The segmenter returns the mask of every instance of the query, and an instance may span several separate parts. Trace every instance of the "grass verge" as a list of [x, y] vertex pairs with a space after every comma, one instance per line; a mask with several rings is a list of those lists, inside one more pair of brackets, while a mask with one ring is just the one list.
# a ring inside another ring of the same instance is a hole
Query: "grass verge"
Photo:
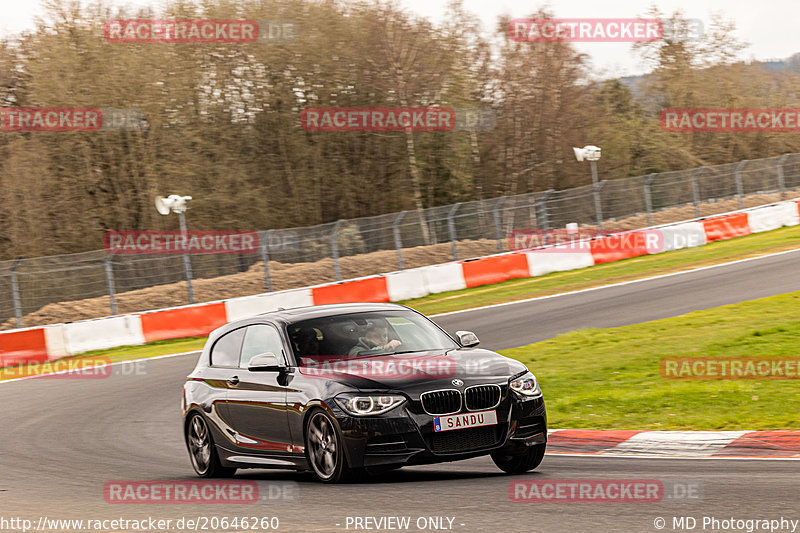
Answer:
[[536, 374], [545, 393], [550, 426], [556, 428], [687, 430], [790, 429], [800, 427], [800, 418], [794, 407], [800, 400], [799, 380], [681, 380], [663, 379], [659, 362], [666, 357], [757, 357], [762, 358], [791, 357], [800, 362], [800, 291], [692, 313], [682, 316], [617, 328], [579, 330], [545, 341], [501, 352], [527, 364]]

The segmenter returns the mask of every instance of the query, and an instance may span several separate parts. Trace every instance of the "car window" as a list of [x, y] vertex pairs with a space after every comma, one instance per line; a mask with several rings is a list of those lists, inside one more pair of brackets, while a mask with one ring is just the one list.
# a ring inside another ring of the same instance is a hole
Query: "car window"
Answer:
[[211, 350], [210, 362], [212, 366], [223, 367], [236, 367], [239, 360], [239, 354], [243, 336], [245, 332], [245, 328], [240, 328], [224, 335], [216, 341]]
[[255, 356], [267, 352], [271, 352], [277, 356], [279, 362], [283, 363], [283, 343], [279, 333], [275, 327], [263, 324], [252, 325], [247, 327], [241, 352], [239, 363], [240, 368], [247, 368], [251, 359]]
[[354, 356], [399, 353], [411, 353], [435, 350], [446, 350], [458, 347], [447, 335], [428, 319], [412, 311], [398, 310], [376, 312], [364, 312], [330, 316], [304, 320], [288, 326], [288, 333], [299, 361], [304, 358], [338, 356]]

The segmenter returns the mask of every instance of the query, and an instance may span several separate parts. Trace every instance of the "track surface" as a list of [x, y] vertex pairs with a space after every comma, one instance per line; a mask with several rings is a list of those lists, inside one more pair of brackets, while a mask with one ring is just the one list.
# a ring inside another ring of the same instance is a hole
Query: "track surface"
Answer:
[[[180, 432], [179, 396], [183, 380], [196, 361], [196, 354], [138, 363], [136, 376], [113, 376], [105, 380], [39, 379], [0, 384], [0, 518], [23, 517], [37, 522], [39, 517], [88, 519], [109, 518], [171, 518], [207, 516], [279, 516], [282, 531], [346, 531], [347, 516], [412, 516], [412, 522], [421, 516], [454, 516], [453, 531], [657, 531], [653, 524], [657, 516], [667, 519], [666, 531], [672, 531], [672, 516], [692, 516], [698, 519], [697, 531], [701, 531], [702, 517], [731, 518], [800, 519], [797, 496], [800, 485], [800, 461], [624, 459], [549, 455], [537, 472], [521, 477], [535, 479], [648, 479], [700, 485], [702, 498], [688, 502], [632, 503], [512, 503], [507, 489], [515, 478], [502, 475], [488, 458], [434, 466], [408, 468], [382, 476], [377, 482], [331, 487], [313, 483], [307, 476], [286, 472], [250, 471], [241, 476], [264, 483], [289, 483], [295, 500], [251, 505], [110, 505], [104, 501], [103, 486], [112, 480], [194, 480]], [[681, 314], [686, 312], [800, 289], [800, 252], [685, 274], [559, 297], [438, 317], [437, 321], [449, 330], [468, 329], [476, 331], [486, 347], [497, 349], [521, 345], [581, 327], [610, 327]]]
[[491, 349], [506, 349], [544, 340], [576, 329], [616, 327], [681, 315], [690, 312], [800, 290], [800, 250], [786, 253], [641, 281], [554, 297], [445, 315], [434, 319], [451, 333], [455, 329], [474, 331], [482, 341], [482, 345]]

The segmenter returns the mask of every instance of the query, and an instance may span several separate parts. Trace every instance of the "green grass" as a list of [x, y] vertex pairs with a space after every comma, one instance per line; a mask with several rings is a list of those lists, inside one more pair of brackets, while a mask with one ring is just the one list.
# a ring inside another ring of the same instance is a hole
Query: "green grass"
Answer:
[[666, 357], [792, 357], [800, 362], [800, 296], [797, 292], [696, 312], [683, 316], [617, 328], [580, 330], [559, 336], [553, 339], [501, 352], [527, 364], [537, 375], [545, 394], [550, 427], [557, 428], [687, 430], [792, 429], [800, 428], [800, 415], [795, 407], [800, 404], [800, 383], [796, 380], [675, 380], [661, 378], [660, 361]]
[[428, 315], [565, 292], [685, 270], [792, 249], [800, 247], [800, 225], [709, 244], [705, 246], [640, 257], [571, 271], [554, 273], [545, 276], [512, 280], [487, 286], [435, 294], [421, 298], [400, 302]]

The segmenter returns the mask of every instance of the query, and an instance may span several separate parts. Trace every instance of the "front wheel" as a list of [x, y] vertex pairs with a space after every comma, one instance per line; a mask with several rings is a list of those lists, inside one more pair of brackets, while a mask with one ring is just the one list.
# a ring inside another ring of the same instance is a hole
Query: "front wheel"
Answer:
[[521, 453], [519, 451], [499, 450], [491, 454], [492, 459], [497, 466], [506, 473], [513, 474], [521, 474], [533, 470], [538, 467], [544, 457], [546, 444], [540, 444], [525, 448]]
[[354, 472], [348, 468], [344, 452], [342, 439], [337, 430], [335, 421], [325, 412], [317, 409], [308, 419], [306, 425], [305, 437], [307, 456], [310, 465], [316, 477], [321, 481], [327, 483], [336, 483], [352, 478]]
[[198, 476], [207, 478], [230, 477], [235, 473], [237, 469], [222, 466], [207, 423], [203, 416], [198, 413], [193, 413], [186, 427], [185, 436], [191, 460], [192, 465]]

